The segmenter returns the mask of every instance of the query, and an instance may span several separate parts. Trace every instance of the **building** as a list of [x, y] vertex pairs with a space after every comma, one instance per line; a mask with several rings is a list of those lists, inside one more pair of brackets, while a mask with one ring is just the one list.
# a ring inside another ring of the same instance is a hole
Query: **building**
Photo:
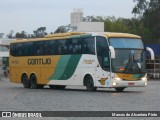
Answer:
[[71, 26], [74, 32], [75, 31], [76, 31], [78, 26], [78, 22], [79, 23], [83, 21], [83, 13], [81, 9], [73, 9], [73, 11], [70, 16], [71, 22]]
[[82, 32], [87, 32], [85, 31], [90, 32], [104, 32], [104, 22], [81, 22], [79, 23], [78, 24], [77, 31]]
[[73, 31], [82, 32], [104, 32], [104, 22], [84, 22], [83, 19], [83, 14], [82, 9], [74, 9], [72, 13], [71, 14], [71, 26], [73, 30]]
[[5, 68], [6, 70], [9, 65], [9, 60], [8, 62], [9, 56], [9, 46], [11, 41], [16, 40], [14, 39], [0, 39], [0, 74], [3, 74]]

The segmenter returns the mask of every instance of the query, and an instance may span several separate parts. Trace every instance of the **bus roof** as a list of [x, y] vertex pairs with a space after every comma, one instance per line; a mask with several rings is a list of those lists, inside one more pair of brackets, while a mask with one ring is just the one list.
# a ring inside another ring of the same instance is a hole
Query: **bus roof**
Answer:
[[96, 32], [98, 33], [94, 32], [68, 32], [70, 33], [66, 33], [52, 34], [46, 35], [45, 38], [51, 38], [60, 37], [64, 36], [62, 37], [67, 36], [65, 37], [69, 36], [82, 35], [92, 34], [90, 35], [101, 35], [109, 37], [107, 38], [114, 37], [118, 37], [133, 38], [142, 38], [140, 36], [132, 34], [127, 33], [123, 33], [109, 32]]
[[52, 34], [47, 35], [43, 38], [26, 39], [18, 39], [10, 43], [24, 42], [35, 41], [40, 40], [38, 41], [48, 40], [61, 39], [68, 38], [72, 38], [76, 37], [75, 38], [79, 36], [89, 36], [87, 35], [92, 36], [96, 36], [96, 35], [100, 36], [104, 36], [108, 38], [114, 37], [114, 38], [118, 37], [125, 38], [141, 38], [140, 36], [132, 34], [124, 33], [108, 32], [70, 32], [66, 33], [62, 33]]
[[[108, 38], [113, 37], [118, 37], [131, 38], [142, 38], [140, 36], [132, 34], [126, 33], [121, 33], [111, 32], [108, 32], [104, 33]], [[102, 34], [103, 34], [103, 33], [102, 32]]]

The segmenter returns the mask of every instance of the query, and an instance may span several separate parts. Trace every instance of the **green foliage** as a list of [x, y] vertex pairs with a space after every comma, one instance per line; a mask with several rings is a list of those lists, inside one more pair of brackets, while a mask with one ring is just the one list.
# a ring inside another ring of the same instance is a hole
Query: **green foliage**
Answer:
[[71, 25], [69, 24], [65, 26], [64, 25], [60, 26], [56, 29], [54, 33], [65, 33], [71, 30]]
[[12, 30], [8, 33], [10, 34], [7, 34], [7, 38], [14, 38], [13, 34], [14, 32], [14, 30]]
[[28, 37], [26, 32], [25, 31], [21, 31], [21, 33], [17, 32], [15, 36], [17, 38], [27, 38]]
[[110, 17], [106, 17], [96, 16], [98, 17], [92, 16], [88, 16], [82, 20], [93, 22], [91, 21], [96, 22], [104, 22], [104, 31], [107, 32], [117, 32], [128, 33], [140, 35], [143, 35], [143, 31], [142, 33], [144, 27], [142, 22], [137, 19], [133, 19], [117, 18], [113, 17], [115, 16]]
[[144, 35], [143, 33], [142, 37], [145, 38], [145, 42], [150, 43], [159, 43], [160, 41], [160, 0], [149, 0], [151, 1], [145, 0], [135, 0], [136, 4], [137, 3], [132, 12], [135, 14], [135, 18], [137, 14], [138, 16], [139, 21], [143, 24], [143, 30], [142, 28]]
[[[151, 13], [150, 15], [152, 16], [147, 15], [146, 16], [146, 17], [139, 16], [138, 18], [135, 17], [130, 19], [120, 18], [115, 18], [114, 16], [110, 17], [92, 16], [88, 16], [82, 19], [86, 22], [86, 21], [91, 22], [104, 22], [104, 31], [109, 32], [117, 32], [128, 33], [135, 34], [141, 36], [145, 44], [146, 43], [155, 43], [159, 42], [157, 41], [160, 37], [159, 38], [160, 34], [158, 31], [158, 30], [160, 31], [159, 27], [153, 24], [157, 23], [156, 24], [160, 23], [160, 19], [159, 21], [154, 21], [158, 19], [154, 17], [156, 17], [160, 17], [160, 13], [156, 13], [155, 12], [155, 16], [154, 15], [153, 17]], [[139, 10], [141, 9], [135, 8], [138, 9], [140, 15], [143, 12]], [[143, 16], [148, 13], [146, 13], [144, 10]], [[143, 7], [140, 8], [148, 8], [143, 6]], [[160, 12], [160, 9], [159, 11], [156, 12]], [[138, 3], [139, 4], [142, 2]], [[148, 4], [147, 2], [146, 5]], [[141, 5], [136, 5], [139, 6]], [[157, 15], [159, 14], [159, 16]], [[146, 18], [147, 16], [147, 20]], [[151, 18], [153, 19], [150, 19]], [[159, 26], [160, 28], [160, 25]]]
[[4, 34], [5, 33], [0, 33], [0, 38], [3, 38]]
[[46, 27], [41, 27], [37, 29], [38, 30], [33, 31], [35, 39], [36, 38], [41, 38], [45, 36], [46, 35], [47, 35], [46, 31], [45, 33]]
[[29, 34], [26, 32], [25, 31], [17, 32], [15, 35], [16, 38], [41, 38], [45, 36], [46, 35], [47, 35], [46, 31], [45, 33], [46, 27], [41, 27], [37, 29], [38, 30], [33, 31], [33, 34]]
[[128, 23], [127, 19], [120, 18], [116, 19], [115, 17], [109, 17], [104, 20], [105, 26], [105, 31], [114, 32], [128, 32], [129, 31], [129, 27], [127, 25], [127, 21]]

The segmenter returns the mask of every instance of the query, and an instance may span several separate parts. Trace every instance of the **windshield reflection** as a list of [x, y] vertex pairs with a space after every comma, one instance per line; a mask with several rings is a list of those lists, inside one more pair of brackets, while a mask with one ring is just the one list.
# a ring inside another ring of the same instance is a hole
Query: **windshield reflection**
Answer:
[[112, 60], [112, 71], [116, 72], [127, 73], [141, 73], [146, 72], [145, 69], [145, 57], [144, 50], [140, 50], [126, 49], [115, 49], [116, 57], [116, 58]]

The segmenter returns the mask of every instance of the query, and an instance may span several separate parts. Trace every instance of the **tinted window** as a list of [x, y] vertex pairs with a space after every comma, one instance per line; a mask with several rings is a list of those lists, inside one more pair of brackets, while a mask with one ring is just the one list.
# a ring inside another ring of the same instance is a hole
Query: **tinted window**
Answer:
[[109, 49], [106, 38], [102, 37], [96, 37], [96, 41], [97, 55], [99, 63], [103, 70], [104, 69], [105, 70], [109, 70], [110, 65], [109, 50]]
[[82, 54], [95, 54], [95, 42], [94, 37], [91, 37], [87, 38], [82, 38], [81, 42], [82, 46]]
[[14, 56], [15, 56], [15, 44], [10, 44], [10, 54]]
[[11, 44], [11, 48], [10, 50], [11, 55], [16, 56], [32, 56], [49, 55], [57, 55], [74, 54], [95, 54], [95, 44], [94, 37], [89, 37], [85, 38], [74, 38], [65, 40], [54, 40], [42, 41], [26, 42]]
[[110, 38], [109, 41], [111, 46], [113, 46], [115, 48], [135, 48], [144, 49], [144, 47], [141, 39], [127, 38]]
[[81, 54], [82, 52], [82, 48], [81, 39], [77, 38], [73, 38], [75, 39], [71, 39], [68, 45], [69, 45], [69, 54]]
[[33, 53], [33, 49], [32, 48], [33, 42], [24, 42], [26, 43], [22, 43], [22, 54], [23, 56], [32, 55]]

